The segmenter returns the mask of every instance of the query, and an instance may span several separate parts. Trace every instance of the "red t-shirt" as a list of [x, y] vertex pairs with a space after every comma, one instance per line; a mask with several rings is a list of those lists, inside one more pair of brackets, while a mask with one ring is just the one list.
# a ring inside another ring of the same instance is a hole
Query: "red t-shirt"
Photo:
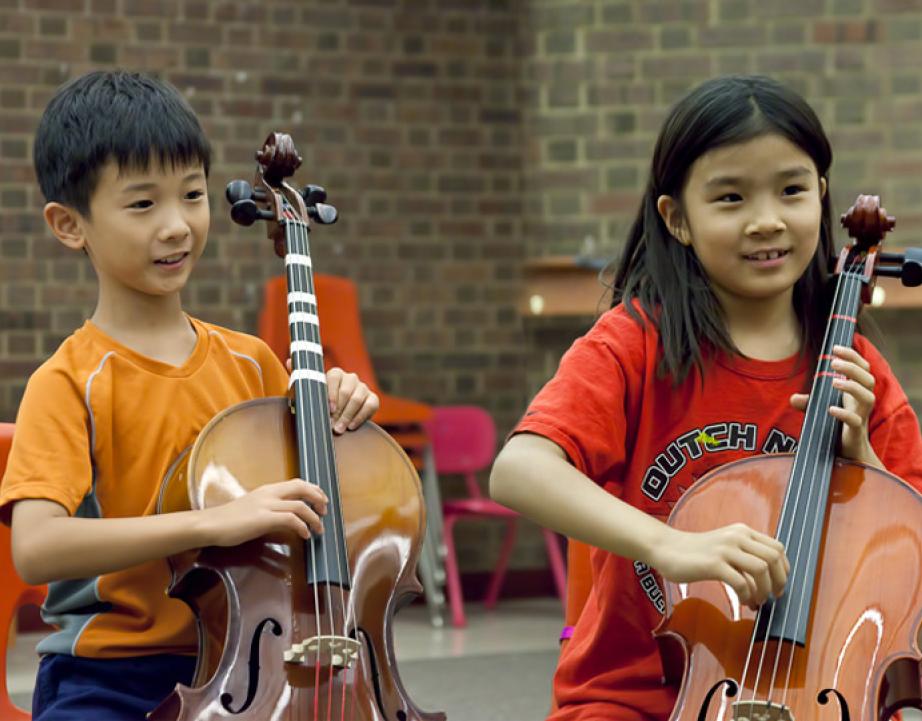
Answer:
[[[664, 521], [684, 491], [711, 468], [755, 454], [793, 451], [801, 430], [804, 415], [790, 406], [789, 395], [809, 389], [808, 366], [799, 356], [772, 362], [743, 358], [720, 358], [707, 366], [704, 381], [695, 371], [676, 389], [669, 378], [657, 378], [658, 334], [651, 322], [642, 327], [620, 305], [603, 315], [586, 335], [575, 342], [562, 359], [556, 375], [539, 392], [514, 431], [539, 434], [561, 446], [575, 467], [616, 496]], [[675, 688], [664, 684], [661, 660], [652, 632], [660, 623], [664, 607], [661, 579], [648, 566], [592, 548], [593, 587], [568, 645], [563, 650], [553, 685], [559, 709], [550, 716], [553, 721], [648, 721], [668, 718], [675, 701]], [[870, 364], [875, 380], [876, 402], [870, 420], [870, 441], [886, 468], [922, 491], [922, 438], [915, 413], [885, 360], [867, 339], [857, 335], [854, 346]]]

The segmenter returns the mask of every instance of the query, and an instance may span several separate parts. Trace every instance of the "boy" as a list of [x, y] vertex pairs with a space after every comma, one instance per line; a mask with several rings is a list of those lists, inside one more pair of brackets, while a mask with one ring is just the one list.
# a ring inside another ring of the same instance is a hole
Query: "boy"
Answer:
[[[42, 658], [35, 689], [33, 711], [35, 721], [142, 719], [180, 682], [191, 682], [197, 646], [194, 618], [187, 605], [164, 594], [171, 577], [166, 557], [188, 549], [212, 545], [232, 546], [275, 531], [294, 530], [305, 538], [318, 531], [327, 500], [319, 489], [298, 479], [278, 480], [225, 505], [205, 510], [155, 515], [159, 487], [178, 457], [217, 412], [246, 399], [287, 394], [288, 376], [267, 346], [258, 339], [193, 319], [182, 311], [180, 293], [205, 245], [210, 220], [206, 186], [211, 150], [193, 111], [174, 88], [151, 77], [121, 72], [93, 72], [62, 86], [46, 108], [35, 137], [34, 166], [45, 199], [44, 218], [58, 240], [71, 249], [85, 251], [98, 277], [98, 300], [94, 313], [30, 378], [17, 418], [14, 443], [0, 491], [0, 520], [12, 523], [14, 564], [26, 582], [50, 584], [42, 615], [59, 629], [38, 645]], [[376, 411], [379, 399], [354, 376], [335, 369], [327, 374], [335, 432], [356, 428]]]

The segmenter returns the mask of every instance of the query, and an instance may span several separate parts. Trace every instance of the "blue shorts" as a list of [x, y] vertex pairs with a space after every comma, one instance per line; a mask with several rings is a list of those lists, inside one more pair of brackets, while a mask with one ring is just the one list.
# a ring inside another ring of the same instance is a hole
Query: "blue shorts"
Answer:
[[33, 721], [144, 721], [146, 715], [168, 696], [177, 683], [190, 684], [194, 674], [195, 658], [190, 656], [164, 655], [118, 659], [90, 659], [50, 653], [41, 659], [33, 697]]

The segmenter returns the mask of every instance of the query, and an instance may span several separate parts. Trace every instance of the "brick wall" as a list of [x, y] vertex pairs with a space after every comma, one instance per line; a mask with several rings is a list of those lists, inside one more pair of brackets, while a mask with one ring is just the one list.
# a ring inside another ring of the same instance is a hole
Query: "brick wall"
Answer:
[[185, 93], [199, 114], [215, 149], [211, 193], [213, 220], [209, 246], [187, 292], [188, 309], [207, 320], [255, 331], [262, 282], [282, 270], [261, 230], [232, 228], [222, 192], [227, 179], [253, 176], [253, 155], [271, 129], [291, 133], [305, 158], [298, 180], [326, 185], [341, 214], [340, 224], [314, 233], [315, 266], [323, 272], [349, 275], [360, 284], [367, 339], [383, 386], [392, 393], [439, 402], [466, 400], [487, 405], [509, 423], [523, 402], [518, 383], [523, 355], [514, 303], [523, 252], [520, 190], [522, 161], [518, 21], [510, 3], [365, 0], [350, 2], [261, 2], [170, 0], [0, 0], [0, 246], [2, 293], [0, 364], [0, 418], [12, 419], [27, 375], [93, 308], [92, 270], [84, 258], [66, 252], [45, 231], [39, 212], [42, 201], [31, 172], [31, 136], [43, 106], [58, 83], [92, 68], [115, 66], [158, 72]]
[[[892, 245], [922, 245], [922, 48], [922, 3], [899, 0], [649, 0], [642, 2], [568, 2], [537, 0], [529, 3], [531, 52], [525, 62], [529, 102], [525, 111], [526, 144], [525, 197], [529, 215], [524, 224], [529, 256], [581, 253], [609, 259], [618, 252], [635, 213], [661, 122], [670, 104], [706, 77], [733, 72], [769, 74], [801, 91], [821, 117], [835, 152], [830, 184], [835, 218], [849, 207], [858, 193], [878, 193], [889, 212], [897, 216], [897, 231], [887, 239]], [[918, 310], [873, 312], [886, 338], [891, 360], [917, 411], [922, 413], [922, 354], [918, 353], [922, 295]], [[541, 363], [533, 365], [532, 385], [541, 381], [548, 370]], [[565, 337], [548, 343], [555, 349]]]
[[[608, 258], [616, 251], [634, 211], [657, 129], [668, 105], [695, 83], [720, 72], [771, 73], [802, 91], [823, 117], [837, 150], [831, 188], [839, 212], [859, 191], [880, 192], [906, 243], [922, 236], [922, 183], [913, 182], [922, 168], [922, 5], [904, 0], [332, 0], [233, 1], [225, 0], [0, 0], [0, 419], [12, 419], [28, 373], [93, 310], [94, 292], [91, 267], [53, 242], [40, 220], [41, 199], [30, 172], [31, 136], [41, 111], [57, 84], [90, 68], [118, 66], [157, 72], [187, 93], [215, 146], [211, 243], [187, 292], [188, 309], [205, 319], [253, 331], [263, 283], [280, 268], [261, 232], [231, 227], [222, 194], [227, 179], [252, 175], [252, 153], [271, 129], [291, 132], [306, 160], [297, 179], [326, 185], [343, 218], [337, 226], [319, 229], [312, 240], [318, 268], [359, 281], [366, 335], [382, 385], [390, 392], [437, 403], [474, 402], [489, 408], [505, 432], [528, 400], [530, 359], [568, 342], [590, 319], [526, 330], [516, 310], [526, 257], [579, 251]], [[895, 311], [881, 316], [895, 368], [922, 410], [922, 367], [918, 359], [917, 316]], [[459, 538], [461, 564], [470, 570], [490, 567], [496, 539], [478, 531]], [[540, 536], [526, 531], [512, 562], [520, 568], [543, 564]]]

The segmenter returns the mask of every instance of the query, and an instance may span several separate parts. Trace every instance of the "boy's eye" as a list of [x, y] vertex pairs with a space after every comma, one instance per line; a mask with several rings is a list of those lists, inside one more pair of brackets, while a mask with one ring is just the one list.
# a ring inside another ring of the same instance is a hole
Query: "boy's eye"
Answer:
[[150, 199], [144, 199], [143, 200], [139, 200], [132, 203], [127, 207], [137, 209], [144, 209], [152, 207], [153, 203]]
[[185, 197], [189, 200], [196, 200], [201, 198], [205, 195], [204, 191], [198, 189], [194, 190], [188, 192]]

